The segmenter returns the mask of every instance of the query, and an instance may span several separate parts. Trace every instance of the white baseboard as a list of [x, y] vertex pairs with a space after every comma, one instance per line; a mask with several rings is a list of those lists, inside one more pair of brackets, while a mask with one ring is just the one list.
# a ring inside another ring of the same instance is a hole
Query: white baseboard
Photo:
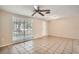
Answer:
[[52, 36], [59, 37], [71, 39], [79, 39], [79, 38], [76, 38], [72, 36], [68, 36], [58, 35], [54, 33], [55, 34], [49, 35], [47, 36]]
[[13, 44], [11, 43], [9, 43], [11, 44], [1, 45], [0, 47], [3, 47], [8, 46]]

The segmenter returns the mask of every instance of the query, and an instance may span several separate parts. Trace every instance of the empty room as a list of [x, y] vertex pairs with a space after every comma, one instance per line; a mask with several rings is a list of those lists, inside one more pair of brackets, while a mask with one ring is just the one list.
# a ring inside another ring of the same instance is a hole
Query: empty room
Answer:
[[0, 5], [0, 54], [79, 54], [79, 5]]

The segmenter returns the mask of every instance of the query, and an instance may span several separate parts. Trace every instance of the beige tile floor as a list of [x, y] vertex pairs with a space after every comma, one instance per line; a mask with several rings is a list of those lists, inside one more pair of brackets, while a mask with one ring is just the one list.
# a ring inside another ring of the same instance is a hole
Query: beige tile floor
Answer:
[[78, 54], [79, 52], [79, 40], [73, 39], [69, 39], [57, 37], [45, 37], [41, 38], [33, 40], [26, 42], [13, 45], [2, 48], [0, 48], [0, 54]]

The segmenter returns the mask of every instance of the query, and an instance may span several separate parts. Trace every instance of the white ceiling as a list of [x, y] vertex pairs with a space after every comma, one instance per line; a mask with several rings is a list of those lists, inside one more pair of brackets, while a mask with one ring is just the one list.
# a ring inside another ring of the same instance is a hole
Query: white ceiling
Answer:
[[42, 16], [38, 14], [35, 14], [35, 16], [31, 16], [33, 12], [33, 5], [2, 5], [4, 6], [0, 6], [0, 9], [6, 10], [6, 11], [18, 14], [22, 15], [26, 15], [27, 16], [39, 18], [49, 20], [57, 19], [63, 17], [75, 16], [79, 16], [79, 6], [77, 5], [40, 5], [40, 9], [50, 9], [51, 11], [51, 13], [49, 14], [44, 15], [46, 16]]

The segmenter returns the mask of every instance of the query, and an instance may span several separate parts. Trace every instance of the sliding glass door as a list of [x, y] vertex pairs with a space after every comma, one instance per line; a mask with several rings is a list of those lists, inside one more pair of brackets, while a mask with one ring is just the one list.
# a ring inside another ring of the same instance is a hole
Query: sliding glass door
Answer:
[[18, 17], [14, 17], [12, 18], [13, 22], [12, 20], [13, 24], [13, 30], [12, 35], [13, 39], [13, 43], [23, 42], [29, 40], [31, 40], [33, 35], [32, 36], [33, 32], [33, 28], [32, 23], [33, 25], [33, 20], [29, 18]]

